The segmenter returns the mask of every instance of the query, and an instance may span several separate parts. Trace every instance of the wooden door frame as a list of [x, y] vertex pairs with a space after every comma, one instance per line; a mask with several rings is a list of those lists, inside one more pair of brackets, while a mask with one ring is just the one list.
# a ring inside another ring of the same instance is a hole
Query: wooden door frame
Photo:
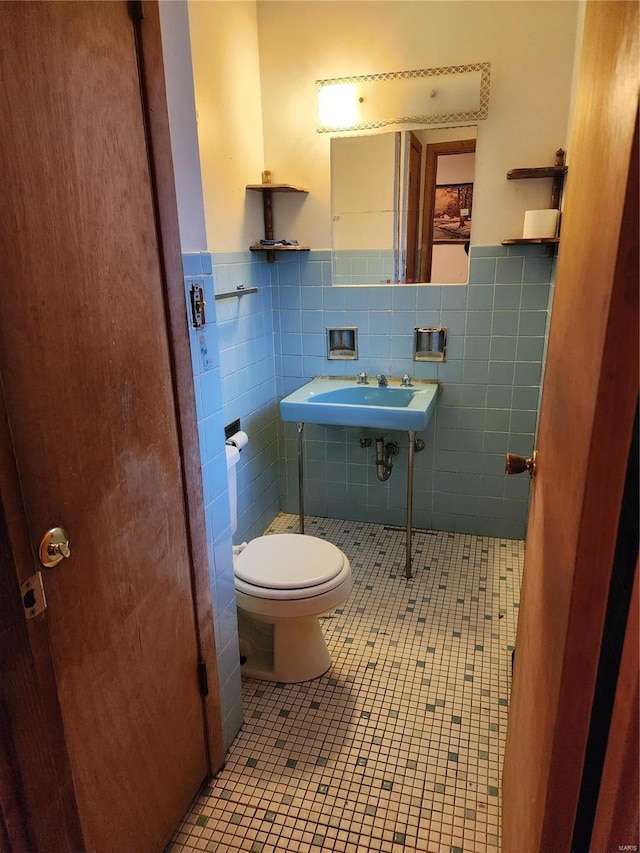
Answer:
[[176, 419], [185, 497], [185, 517], [191, 563], [193, 598], [200, 656], [206, 667], [208, 679], [208, 694], [204, 699], [205, 736], [209, 753], [208, 760], [210, 773], [215, 774], [224, 765], [224, 752], [212, 600], [205, 523], [201, 457], [199, 444], [189, 332], [185, 307], [184, 282], [172, 154], [168, 116], [158, 0], [144, 0], [141, 4], [144, 16], [136, 27], [143, 100], [149, 145], [149, 164], [154, 196], [159, 251], [164, 292], [174, 397], [176, 404]]
[[[0, 392], [0, 581], [4, 599], [0, 608], [0, 638], [5, 650], [0, 659], [5, 666], [3, 676], [9, 684], [7, 705], [0, 710], [0, 851], [34, 849], [70, 853], [84, 848], [83, 838], [54, 674], [46, 618], [25, 621], [19, 585], [37, 568], [23, 509], [21, 491], [4, 399]], [[203, 698], [203, 722], [209, 773], [214, 775], [225, 763], [206, 535], [199, 446], [189, 338], [184, 299], [184, 285], [165, 86], [158, 0], [130, 4], [138, 53], [141, 87], [141, 101], [148, 142], [148, 154], [162, 283], [183, 488], [192, 595], [199, 656], [208, 671], [208, 695]]]
[[455, 140], [438, 143], [427, 144], [425, 155], [424, 180], [424, 191], [422, 217], [421, 242], [421, 257], [419, 282], [431, 282], [433, 238], [433, 213], [435, 202], [435, 197], [438, 156], [468, 153], [476, 153], [476, 139], [467, 139], [465, 140]]
[[[420, 281], [420, 267], [418, 263], [419, 255], [418, 239], [420, 224], [420, 199], [423, 162], [422, 154], [424, 145], [413, 131], [408, 131], [409, 142], [407, 156], [407, 206], [405, 276], [404, 281], [408, 283], [413, 283]], [[409, 208], [411, 181], [412, 175], [417, 178], [418, 193], [415, 211], [415, 220], [411, 229], [409, 221], [409, 211], [413, 208]], [[412, 172], [411, 165], [411, 150], [418, 151], [418, 172]], [[413, 254], [412, 265], [412, 272], [411, 281], [409, 282], [409, 267], [410, 247], [412, 247]]]

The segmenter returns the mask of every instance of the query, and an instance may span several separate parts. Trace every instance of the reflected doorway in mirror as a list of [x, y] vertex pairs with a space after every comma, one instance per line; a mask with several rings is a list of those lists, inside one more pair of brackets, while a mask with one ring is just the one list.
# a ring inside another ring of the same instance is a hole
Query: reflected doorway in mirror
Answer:
[[[434, 283], [443, 284], [466, 283], [468, 279], [468, 255], [477, 127], [417, 128], [411, 130], [335, 137], [331, 139], [332, 281], [334, 285], [358, 285]], [[467, 213], [456, 213], [460, 227], [445, 244], [441, 235], [437, 246], [433, 246], [433, 225], [436, 185], [465, 185], [461, 209]]]
[[469, 138], [427, 144], [425, 155], [425, 171], [422, 215], [420, 280], [425, 282], [454, 283], [466, 283], [468, 279], [468, 249], [470, 244], [476, 140]]

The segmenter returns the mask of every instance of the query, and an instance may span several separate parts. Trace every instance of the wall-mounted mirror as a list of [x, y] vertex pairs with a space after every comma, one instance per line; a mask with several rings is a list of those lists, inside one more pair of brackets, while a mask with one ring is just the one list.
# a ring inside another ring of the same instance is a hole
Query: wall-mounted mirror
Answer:
[[465, 283], [468, 279], [468, 253], [472, 222], [474, 167], [477, 131], [476, 127], [456, 127], [334, 137], [331, 141], [331, 184], [333, 284], [420, 283]]

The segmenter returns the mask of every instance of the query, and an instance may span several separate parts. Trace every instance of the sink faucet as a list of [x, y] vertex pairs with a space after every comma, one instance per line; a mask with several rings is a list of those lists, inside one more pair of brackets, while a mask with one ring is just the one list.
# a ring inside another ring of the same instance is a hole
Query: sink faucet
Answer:
[[388, 382], [387, 377], [383, 374], [378, 374], [376, 377], [378, 381], [378, 386], [381, 387], [386, 387], [388, 386]]
[[406, 387], [412, 387], [412, 382], [411, 378], [408, 374], [404, 374], [401, 381], [401, 386]]
[[367, 374], [364, 372], [362, 372], [357, 375], [357, 384], [360, 385], [364, 385], [368, 384]]

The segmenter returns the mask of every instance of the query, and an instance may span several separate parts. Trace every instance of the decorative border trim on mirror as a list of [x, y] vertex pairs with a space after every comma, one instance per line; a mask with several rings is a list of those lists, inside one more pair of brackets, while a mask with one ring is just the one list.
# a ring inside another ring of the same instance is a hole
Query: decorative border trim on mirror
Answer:
[[479, 105], [477, 110], [462, 112], [398, 117], [355, 124], [347, 127], [332, 127], [318, 123], [316, 131], [320, 133], [329, 132], [337, 133], [378, 128], [391, 124], [415, 124], [438, 125], [487, 119], [490, 88], [490, 61], [473, 64], [381, 73], [349, 77], [316, 80], [316, 97], [321, 89], [329, 85], [363, 83], [398, 79], [425, 78], [481, 71]]

